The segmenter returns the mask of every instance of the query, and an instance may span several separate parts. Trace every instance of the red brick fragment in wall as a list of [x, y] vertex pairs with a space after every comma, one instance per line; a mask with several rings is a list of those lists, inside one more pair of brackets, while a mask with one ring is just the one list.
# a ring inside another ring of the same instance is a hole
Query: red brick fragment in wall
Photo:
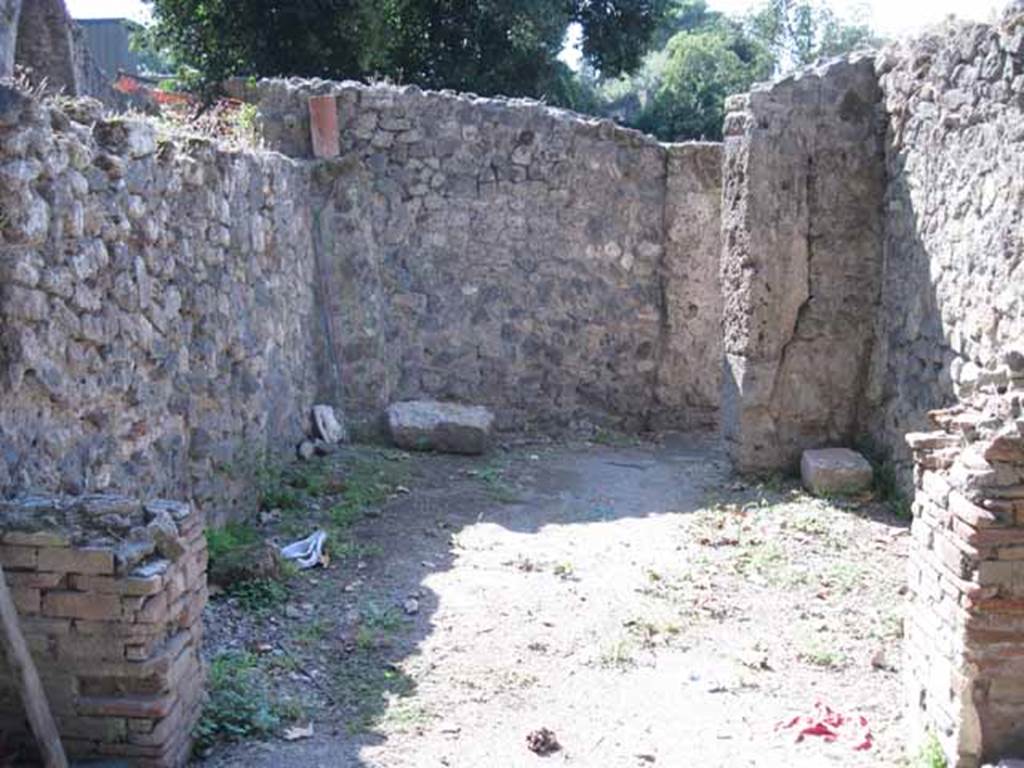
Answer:
[[309, 104], [311, 139], [314, 158], [332, 158], [338, 156], [340, 151], [336, 97], [330, 95], [325, 96], [313, 96], [309, 98]]

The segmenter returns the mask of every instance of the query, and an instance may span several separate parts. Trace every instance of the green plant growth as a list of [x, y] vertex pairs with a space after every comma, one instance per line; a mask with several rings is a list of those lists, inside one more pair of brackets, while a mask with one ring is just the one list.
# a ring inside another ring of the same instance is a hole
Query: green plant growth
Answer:
[[275, 697], [257, 658], [250, 653], [228, 652], [216, 656], [210, 663], [207, 686], [208, 698], [195, 732], [197, 749], [204, 749], [219, 741], [231, 741], [272, 736], [283, 725], [301, 717], [301, 709], [294, 704]]
[[513, 504], [522, 501], [510, 483], [504, 479], [504, 468], [496, 465], [491, 465], [479, 471], [476, 475], [485, 485], [490, 496], [500, 503], [505, 504]]
[[330, 509], [330, 521], [336, 530], [340, 534], [364, 517], [369, 510], [383, 503], [390, 495], [406, 474], [405, 468], [397, 465], [387, 454], [380, 457], [386, 461], [364, 458], [357, 461], [349, 468], [341, 500]]
[[318, 643], [326, 637], [332, 628], [332, 624], [328, 621], [323, 619], [317, 619], [306, 624], [299, 628], [295, 635], [296, 641], [303, 645], [314, 645]]
[[598, 661], [600, 666], [609, 669], [615, 669], [622, 671], [635, 667], [637, 663], [635, 656], [635, 643], [633, 638], [626, 636], [618, 639], [606, 646], [600, 655]]
[[266, 614], [287, 602], [290, 593], [287, 585], [280, 581], [272, 579], [253, 579], [235, 583], [228, 590], [228, 594], [237, 600], [240, 607], [248, 612], [258, 614]]
[[256, 529], [244, 522], [231, 522], [222, 527], [207, 529], [206, 534], [209, 557], [208, 573], [210, 582], [225, 588], [228, 594], [237, 597], [245, 610], [262, 611], [275, 607], [287, 598], [288, 590], [285, 582], [295, 574], [296, 570], [293, 564], [281, 561], [263, 539]]
[[815, 640], [805, 643], [799, 654], [800, 659], [811, 665], [827, 669], [835, 669], [846, 663], [846, 657], [842, 652], [829, 647], [821, 641]]
[[388, 650], [409, 624], [399, 609], [369, 599], [360, 609], [361, 618], [354, 637], [354, 648], [341, 662], [329, 666], [332, 695], [348, 715], [348, 730], [353, 733], [365, 731], [378, 724], [390, 706], [398, 704], [397, 700], [411, 696], [415, 687], [414, 681], [402, 670], [387, 660]]
[[937, 738], [934, 733], [929, 731], [914, 761], [914, 768], [947, 768], [948, 764], [947, 759]]
[[302, 510], [309, 499], [343, 492], [347, 484], [337, 476], [331, 464], [320, 459], [307, 462], [285, 466], [267, 462], [262, 463], [256, 467], [253, 473], [259, 497], [261, 509], [267, 510], [276, 509], [286, 513]]
[[254, 104], [250, 104], [246, 103], [241, 105], [237, 111], [234, 122], [236, 131], [239, 139], [247, 145], [255, 145], [257, 138], [257, 126], [256, 122], [259, 112], [258, 107]]
[[610, 0], [598, 3], [587, 0], [463, 0], [455, 4], [416, 0], [297, 0], [271, 4], [262, 0], [152, 0], [154, 24], [148, 45], [170, 59], [196, 67], [210, 87], [233, 75], [290, 75], [344, 79], [382, 78], [429, 88], [450, 88], [488, 95], [529, 96], [565, 101], [574, 97], [573, 72], [559, 59], [569, 28], [579, 31], [579, 54], [594, 68], [612, 76], [636, 68], [666, 10], [667, 0]]
[[592, 443], [613, 447], [628, 447], [638, 445], [641, 441], [636, 436], [630, 435], [614, 429], [598, 428], [591, 439]]
[[211, 562], [222, 560], [241, 550], [259, 543], [259, 536], [255, 529], [245, 523], [231, 522], [220, 528], [207, 528], [206, 535], [209, 558]]
[[231, 522], [220, 528], [209, 528], [206, 532], [209, 560], [208, 570], [210, 583], [227, 586], [241, 580], [246, 580], [252, 574], [254, 566], [259, 560], [263, 546], [260, 536], [252, 526], [242, 522]]
[[266, 510], [278, 509], [284, 512], [295, 511], [302, 508], [304, 497], [300, 490], [286, 482], [283, 472], [278, 468], [266, 467], [257, 478], [257, 485], [259, 492], [259, 504], [261, 509]]

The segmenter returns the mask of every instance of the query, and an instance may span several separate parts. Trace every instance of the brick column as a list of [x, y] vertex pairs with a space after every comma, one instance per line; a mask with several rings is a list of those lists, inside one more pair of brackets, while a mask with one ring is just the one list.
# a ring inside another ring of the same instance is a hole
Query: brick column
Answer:
[[[47, 530], [0, 529], [0, 557], [20, 614], [23, 630], [37, 664], [68, 755], [76, 758], [120, 757], [140, 766], [176, 767], [186, 764], [202, 701], [201, 612], [206, 600], [206, 550], [202, 514], [181, 503], [160, 501], [143, 504], [117, 496], [89, 496], [76, 499], [40, 497], [0, 503], [0, 518], [5, 526], [50, 519], [63, 522]], [[6, 663], [0, 657], [0, 733], [26, 733], [23, 712], [12, 685]], [[123, 528], [118, 542], [95, 531], [104, 526]], [[93, 533], [81, 531], [84, 523], [93, 525]]]
[[909, 572], [910, 606], [905, 628], [904, 672], [913, 742], [920, 742], [929, 731], [939, 740], [952, 768], [973, 768], [1001, 756], [1020, 754], [1024, 745], [1024, 424], [1019, 393], [976, 398], [971, 404], [928, 414], [938, 430], [906, 436], [914, 455], [916, 487]]

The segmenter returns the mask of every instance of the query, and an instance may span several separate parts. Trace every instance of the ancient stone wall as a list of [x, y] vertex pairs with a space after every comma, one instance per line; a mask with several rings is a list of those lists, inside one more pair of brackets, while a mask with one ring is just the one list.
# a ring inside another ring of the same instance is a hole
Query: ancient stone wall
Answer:
[[725, 368], [722, 399], [724, 433], [734, 462], [745, 471], [795, 467], [803, 448], [849, 443], [855, 438], [880, 285], [882, 241], [881, 200], [885, 184], [879, 92], [871, 57], [834, 62], [755, 89], [750, 94], [729, 100], [725, 131], [722, 274]]
[[53, 92], [62, 91], [72, 96], [80, 95], [76, 70], [76, 55], [71, 21], [63, 0], [31, 0], [22, 4], [17, 32], [15, 60], [17, 64], [31, 69], [33, 79], [40, 83], [44, 81]]
[[0, 0], [0, 78], [8, 78], [15, 74], [15, 66], [20, 67], [23, 73], [36, 87], [43, 88], [49, 93], [70, 96], [93, 96], [114, 109], [145, 109], [148, 105], [138, 99], [115, 91], [112, 87], [113, 77], [98, 67], [89, 49], [82, 29], [72, 20], [63, 0]]
[[[201, 614], [206, 598], [206, 547], [202, 514], [187, 504], [164, 500], [140, 501], [117, 495], [90, 495], [78, 497], [38, 496], [0, 503], [0, 561], [21, 619], [21, 627], [38, 669], [66, 751], [72, 758], [129, 759], [134, 766], [184, 766], [190, 753], [191, 735], [202, 705]], [[25, 736], [24, 710], [5, 660], [0, 652], [0, 731], [9, 748], [18, 735]]]
[[630, 427], [712, 424], [717, 412], [719, 293], [717, 289], [719, 147], [708, 143], [667, 147], [638, 133], [524, 101], [484, 99], [385, 86], [275, 82], [260, 87], [262, 132], [268, 147], [304, 157], [310, 153], [306, 101], [311, 93], [336, 95], [342, 158], [324, 163], [317, 175], [324, 185], [316, 207], [318, 262], [330, 322], [323, 357], [333, 367], [350, 417], [374, 418], [387, 402], [423, 396], [485, 403], [496, 410], [499, 428], [564, 427], [584, 419]]
[[[272, 447], [286, 452], [302, 437], [313, 398], [345, 405], [355, 418], [374, 422], [389, 401], [420, 397], [473, 401], [494, 407], [502, 429], [561, 428], [587, 421], [634, 427], [712, 424], [717, 412], [720, 301], [717, 288], [719, 147], [713, 144], [661, 145], [637, 133], [535, 105], [345, 84], [338, 86], [344, 155], [334, 160], [292, 159], [272, 152], [230, 151], [198, 139], [157, 135], [155, 125], [132, 119], [106, 119], [96, 101], [37, 102], [7, 87], [0, 112], [0, 271], [0, 370], [7, 385], [0, 394], [0, 486], [6, 494], [39, 490], [73, 493], [114, 490], [190, 498], [219, 520], [245, 499], [246, 471]], [[308, 91], [289, 82], [268, 86], [302, 116]], [[293, 149], [269, 127], [290, 125], [264, 117], [267, 140]]]
[[954, 403], [962, 389], [984, 381], [1011, 356], [1020, 354], [1024, 332], [1024, 234], [1020, 221], [1024, 206], [1024, 15], [1018, 11], [996, 25], [968, 24], [953, 25], [887, 50], [877, 59], [888, 120], [883, 294], [865, 426], [880, 444], [892, 449], [901, 468], [909, 466], [909, 454], [900, 436], [924, 427], [926, 411]]
[[[720, 399], [722, 364], [722, 295], [719, 283], [722, 156], [722, 145], [705, 143], [667, 144], [667, 167], [664, 230], [664, 258], [661, 274], [661, 290], [664, 304], [655, 398], [660, 410], [654, 416], [652, 427], [680, 426], [679, 413], [684, 416], [684, 425], [717, 423]], [[659, 415], [669, 416], [668, 423], [663, 422]]]
[[6, 494], [30, 489], [78, 493], [111, 489], [218, 502], [208, 512], [223, 517], [246, 489], [244, 468], [271, 447], [286, 451], [302, 436], [316, 387], [312, 340], [314, 311], [311, 227], [306, 168], [282, 156], [224, 151], [201, 140], [159, 138], [153, 125], [128, 119], [101, 120], [98, 102], [36, 103], [7, 88], [0, 100], [0, 374], [0, 488]]
[[18, 24], [21, 10], [22, 0], [0, 0], [0, 78], [10, 78], [14, 73], [15, 54]]

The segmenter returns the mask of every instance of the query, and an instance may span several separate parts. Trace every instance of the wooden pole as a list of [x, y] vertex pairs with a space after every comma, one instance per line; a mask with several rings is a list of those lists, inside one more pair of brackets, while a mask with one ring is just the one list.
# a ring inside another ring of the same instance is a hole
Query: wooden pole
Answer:
[[13, 673], [14, 679], [46, 768], [67, 768], [68, 763], [37, 670], [22, 633], [17, 612], [7, 585], [2, 566], [0, 566], [0, 643]]

